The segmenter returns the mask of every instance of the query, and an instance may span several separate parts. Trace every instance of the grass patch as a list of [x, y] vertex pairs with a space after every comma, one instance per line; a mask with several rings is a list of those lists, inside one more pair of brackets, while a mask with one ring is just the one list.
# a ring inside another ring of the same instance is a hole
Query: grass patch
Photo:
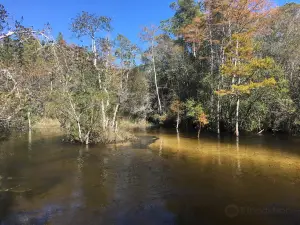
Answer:
[[57, 119], [43, 118], [39, 120], [33, 125], [33, 127], [31, 128], [36, 129], [56, 129], [61, 130], [61, 126], [60, 122]]
[[124, 120], [120, 121], [119, 129], [121, 130], [127, 131], [144, 130], [152, 126], [150, 123], [145, 120], [135, 120], [137, 121], [129, 120]]

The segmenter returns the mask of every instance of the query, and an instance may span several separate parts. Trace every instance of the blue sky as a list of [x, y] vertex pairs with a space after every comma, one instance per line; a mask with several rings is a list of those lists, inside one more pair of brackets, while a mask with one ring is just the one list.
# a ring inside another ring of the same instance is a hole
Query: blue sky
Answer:
[[[16, 19], [24, 17], [24, 25], [29, 26], [33, 26], [36, 28], [41, 28], [48, 22], [50, 23], [53, 29], [53, 34], [56, 35], [60, 30], [64, 35], [66, 40], [73, 42], [77, 42], [68, 29], [72, 20], [70, 19], [75, 17], [78, 12], [86, 11], [100, 15], [112, 17], [113, 23], [112, 23], [114, 30], [112, 34], [113, 36], [119, 33], [123, 34], [135, 43], [139, 44], [139, 39], [138, 34], [143, 26], [154, 24], [159, 24], [160, 21], [170, 17], [174, 14], [168, 5], [175, 0], [72, 0], [1, 0], [1, 4], [3, 4], [9, 13]], [[281, 5], [288, 2], [295, 2], [300, 3], [300, 0], [291, 1], [287, 0], [277, 0], [276, 4]]]

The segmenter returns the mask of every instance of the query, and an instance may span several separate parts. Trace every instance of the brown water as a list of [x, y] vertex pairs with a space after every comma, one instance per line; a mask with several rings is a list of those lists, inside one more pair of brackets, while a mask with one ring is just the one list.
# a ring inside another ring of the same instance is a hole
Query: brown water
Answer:
[[0, 144], [0, 225], [83, 224], [149, 225], [154, 224], [292, 224], [300, 224], [300, 143], [298, 139], [264, 136], [242, 137], [238, 140], [230, 137], [217, 138], [212, 136], [203, 136], [198, 140], [191, 136], [152, 132], [138, 134], [139, 140], [132, 144], [121, 146], [94, 146], [88, 148], [61, 143], [60, 138], [52, 135], [47, 136], [36, 134], [12, 138]]

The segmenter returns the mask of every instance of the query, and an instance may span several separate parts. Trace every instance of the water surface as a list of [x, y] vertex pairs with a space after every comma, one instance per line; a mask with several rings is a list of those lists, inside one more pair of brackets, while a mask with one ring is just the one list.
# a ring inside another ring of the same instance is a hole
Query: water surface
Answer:
[[238, 140], [228, 137], [202, 136], [199, 141], [191, 135], [168, 134], [161, 132], [138, 133], [139, 140], [129, 145], [92, 146], [88, 148], [81, 146], [62, 143], [59, 136], [34, 134], [11, 138], [0, 143], [0, 225], [67, 224], [114, 224], [119, 225], [146, 224], [296, 224], [300, 224], [300, 143], [298, 139], [267, 136], [242, 137]]

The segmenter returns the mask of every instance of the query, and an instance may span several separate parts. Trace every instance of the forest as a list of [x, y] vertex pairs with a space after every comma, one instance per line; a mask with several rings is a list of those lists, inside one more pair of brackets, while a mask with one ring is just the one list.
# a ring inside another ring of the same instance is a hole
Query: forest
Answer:
[[89, 40], [90, 46], [71, 44], [66, 41], [62, 33], [54, 38], [51, 32], [51, 24], [47, 24], [43, 30], [24, 26], [22, 20], [12, 20], [12, 16], [0, 3], [0, 129], [1, 135], [9, 134], [12, 130], [26, 131], [39, 121], [46, 118], [58, 120], [69, 141], [84, 143], [105, 143], [132, 138], [126, 127], [125, 121], [133, 121], [138, 124], [144, 121], [176, 130], [195, 129], [199, 134], [203, 130], [220, 134], [226, 132], [238, 136], [243, 132], [282, 132], [297, 136], [300, 131], [300, 4], [290, 3], [280, 7], [267, 0], [200, 0], [178, 0], [170, 5], [174, 12], [174, 16], [156, 25], [145, 26], [138, 35], [148, 48], [141, 48], [121, 34], [113, 38], [108, 38], [112, 29], [111, 18], [83, 11], [75, 15], [69, 28], [78, 40], [84, 38]]

